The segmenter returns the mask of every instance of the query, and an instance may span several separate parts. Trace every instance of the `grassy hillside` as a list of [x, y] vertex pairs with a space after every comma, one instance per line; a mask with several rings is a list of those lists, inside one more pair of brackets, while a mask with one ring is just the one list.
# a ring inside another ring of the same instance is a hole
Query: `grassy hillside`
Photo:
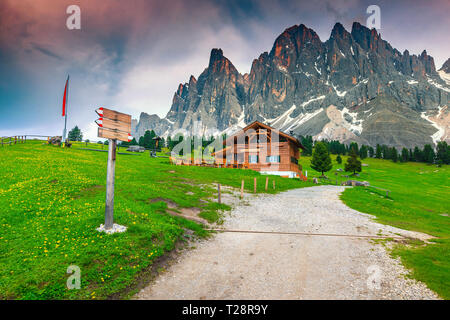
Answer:
[[[340, 172], [336, 175], [336, 168], [343, 168], [347, 157], [343, 157], [343, 164], [338, 166], [333, 155], [333, 170], [326, 174], [333, 183], [351, 179], [369, 181], [372, 186], [390, 190], [389, 197], [386, 197], [386, 192], [378, 189], [357, 187], [347, 189], [340, 198], [350, 207], [356, 210], [374, 215], [379, 222], [395, 226], [404, 229], [423, 232], [437, 237], [433, 245], [413, 244], [409, 246], [397, 246], [392, 253], [401, 257], [403, 263], [413, 270], [413, 276], [425, 283], [444, 298], [450, 299], [450, 172], [450, 166], [444, 166], [440, 168], [422, 163], [394, 163], [390, 161], [374, 159], [366, 159], [362, 162], [369, 165], [363, 169], [359, 178], [351, 178], [341, 177], [349, 173]], [[302, 157], [301, 162], [309, 177], [321, 175], [309, 168], [311, 157]]]
[[[128, 231], [122, 234], [106, 235], [95, 230], [104, 220], [105, 188], [107, 153], [81, 150], [86, 144], [75, 144], [74, 148], [66, 149], [45, 145], [38, 141], [28, 141], [27, 143], [0, 148], [0, 299], [101, 299], [123, 292], [136, 284], [138, 276], [154, 264], [155, 260], [173, 248], [178, 240], [183, 239], [186, 229], [192, 230], [199, 236], [206, 236], [207, 232], [199, 224], [166, 214], [166, 202], [154, 200], [170, 199], [180, 207], [201, 207], [203, 217], [212, 220], [218, 219], [218, 210], [229, 208], [213, 201], [217, 190], [210, 184], [217, 182], [239, 188], [244, 178], [246, 190], [253, 190], [253, 178], [258, 177], [258, 192], [263, 192], [265, 179], [254, 171], [197, 167], [173, 166], [164, 158], [150, 158], [148, 153], [136, 155], [118, 155], [116, 163], [115, 207], [115, 222], [128, 227]], [[65, 287], [68, 276], [66, 272], [68, 265], [78, 265], [81, 270], [81, 290], [69, 290]], [[277, 192], [298, 187], [310, 186], [312, 184], [278, 177], [270, 177], [270, 186], [275, 178]], [[102, 149], [102, 145], [90, 144], [86, 147]], [[269, 188], [268, 192], [276, 192]]]

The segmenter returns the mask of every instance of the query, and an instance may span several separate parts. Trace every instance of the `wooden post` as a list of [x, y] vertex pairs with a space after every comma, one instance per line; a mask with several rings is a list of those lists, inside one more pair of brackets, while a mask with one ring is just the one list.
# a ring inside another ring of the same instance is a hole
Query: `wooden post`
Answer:
[[220, 205], [221, 201], [221, 186], [219, 182], [218, 187], [218, 202]]
[[275, 191], [275, 180], [273, 180], [273, 188]]
[[266, 192], [268, 188], [268, 179], [270, 178], [266, 177], [265, 190]]
[[241, 200], [243, 198], [244, 186], [244, 180], [242, 180], [241, 187]]
[[114, 186], [115, 174], [116, 146], [117, 140], [113, 139], [109, 139], [108, 154], [107, 172], [106, 193], [105, 218], [105, 229], [107, 230], [112, 228], [113, 226], [114, 198]]
[[256, 193], [257, 187], [257, 179], [255, 176], [254, 181], [254, 193]]
[[16, 146], [17, 142], [17, 136], [14, 136], [14, 143]]

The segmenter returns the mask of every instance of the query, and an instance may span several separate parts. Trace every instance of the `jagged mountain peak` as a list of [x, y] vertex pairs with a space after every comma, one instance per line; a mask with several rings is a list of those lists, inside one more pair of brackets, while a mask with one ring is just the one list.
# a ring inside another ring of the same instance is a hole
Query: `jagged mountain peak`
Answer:
[[292, 26], [284, 30], [283, 33], [278, 36], [275, 41], [269, 56], [275, 56], [279, 57], [283, 55], [284, 51], [289, 51], [293, 50], [297, 52], [297, 53], [301, 51], [304, 46], [308, 43], [321, 44], [320, 39], [313, 29], [308, 28], [303, 24]]
[[[230, 60], [223, 55], [223, 50], [219, 48], [215, 48], [211, 50], [209, 65], [206, 71], [208, 75], [213, 74], [223, 74], [234, 77], [241, 74], [239, 73]], [[199, 78], [203, 75], [203, 73]]]
[[339, 22], [337, 22], [334, 26], [331, 32], [330, 38], [344, 38], [349, 36], [350, 35], [343, 25]]
[[213, 48], [210, 53], [209, 68], [210, 68], [216, 63], [222, 61], [224, 58], [223, 54], [223, 50], [219, 48]]
[[197, 83], [197, 79], [192, 75], [191, 74], [189, 81], [189, 85], [195, 84]]
[[[402, 54], [381, 38], [381, 34], [354, 21], [349, 33], [340, 22], [335, 24], [328, 40], [322, 42], [314, 31], [303, 24], [291, 26], [283, 31], [275, 40], [270, 52], [265, 52], [253, 60], [250, 73], [242, 76], [219, 48], [212, 48], [208, 66], [197, 79], [191, 75], [188, 83], [180, 84], [174, 95], [171, 109], [159, 128], [171, 128], [158, 134], [166, 134], [178, 128], [190, 129], [196, 121], [202, 120], [204, 128], [215, 128], [229, 133], [256, 119], [286, 132], [293, 131], [297, 134], [346, 141], [352, 140], [371, 145], [378, 143], [399, 147], [408, 147], [432, 143], [450, 136], [448, 128], [435, 129], [450, 118], [448, 109], [450, 86], [437, 77], [433, 59], [425, 50], [419, 55], [411, 55], [407, 49]], [[450, 58], [438, 73], [446, 82], [444, 70], [450, 71]]]
[[446, 60], [446, 61], [439, 70], [439, 71], [443, 71], [447, 73], [450, 73], [450, 58]]

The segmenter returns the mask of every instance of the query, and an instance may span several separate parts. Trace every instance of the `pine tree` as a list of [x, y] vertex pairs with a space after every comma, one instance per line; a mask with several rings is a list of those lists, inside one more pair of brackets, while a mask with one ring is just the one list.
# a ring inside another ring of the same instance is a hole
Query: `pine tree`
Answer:
[[439, 143], [438, 141], [437, 148], [436, 157], [439, 162], [443, 164], [450, 164], [450, 148], [445, 141], [440, 141]]
[[413, 157], [414, 155], [414, 160], [417, 162], [422, 162], [423, 160], [423, 155], [421, 150], [420, 152], [420, 150], [417, 146], [414, 148]]
[[359, 148], [357, 143], [355, 142], [351, 142], [349, 146], [349, 150], [351, 151], [351, 149], [355, 149], [355, 151], [358, 155], [359, 151]]
[[374, 157], [374, 151], [373, 147], [370, 146], [368, 150], [369, 152], [369, 157], [372, 158]]
[[336, 160], [338, 164], [341, 164], [342, 163], [342, 159], [340, 155], [337, 155]]
[[408, 149], [404, 148], [403, 148], [401, 152], [401, 161], [403, 162], [407, 162], [409, 159], [409, 154]]
[[362, 145], [359, 151], [359, 154], [362, 161], [364, 159], [367, 158], [368, 151], [367, 146], [363, 145]]
[[79, 126], [75, 126], [72, 130], [69, 131], [68, 136], [69, 141], [82, 141], [82, 137], [83, 137], [81, 130], [77, 127]]
[[389, 147], [385, 145], [382, 145], [383, 160], [384, 159], [391, 159], [391, 151]]
[[322, 176], [324, 176], [324, 172], [330, 171], [332, 169], [332, 165], [331, 158], [329, 152], [325, 143], [321, 142], [316, 142], [315, 145], [312, 157], [311, 164], [311, 168], [317, 171], [322, 173]]
[[376, 146], [376, 153], [375, 158], [380, 159], [382, 158], [382, 150], [380, 145], [378, 143]]
[[[312, 155], [313, 143], [312, 137], [311, 136], [301, 137], [301, 142], [305, 149], [302, 151], [302, 155], [307, 156], [308, 156]], [[226, 139], [222, 140], [225, 141], [225, 140]]]
[[345, 171], [349, 172], [353, 172], [354, 175], [357, 172], [361, 172], [362, 170], [361, 161], [358, 160], [356, 151], [353, 147], [350, 151], [350, 152], [349, 156], [345, 165]]
[[398, 152], [396, 148], [395, 147], [392, 147], [391, 151], [390, 149], [390, 158], [394, 161], [392, 162], [397, 162], [398, 160]]
[[430, 163], [430, 164], [434, 162], [435, 154], [433, 149], [430, 144], [426, 144], [424, 147], [423, 152], [423, 158], [426, 163]]

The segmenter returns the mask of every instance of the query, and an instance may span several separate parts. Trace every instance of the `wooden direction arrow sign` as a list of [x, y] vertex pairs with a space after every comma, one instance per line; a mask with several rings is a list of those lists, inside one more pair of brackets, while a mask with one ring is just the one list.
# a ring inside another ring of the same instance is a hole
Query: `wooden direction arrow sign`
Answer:
[[131, 124], [131, 115], [126, 114], [122, 113], [109, 109], [101, 107], [94, 111], [102, 118], [106, 118], [112, 120], [119, 121]]
[[107, 128], [98, 128], [98, 137], [122, 141], [129, 142], [133, 139], [129, 133], [127, 132], [115, 130], [111, 130]]
[[100, 118], [95, 121], [99, 127], [126, 132], [127, 133], [131, 132], [131, 123], [129, 123], [118, 121], [112, 120], [105, 118]]

